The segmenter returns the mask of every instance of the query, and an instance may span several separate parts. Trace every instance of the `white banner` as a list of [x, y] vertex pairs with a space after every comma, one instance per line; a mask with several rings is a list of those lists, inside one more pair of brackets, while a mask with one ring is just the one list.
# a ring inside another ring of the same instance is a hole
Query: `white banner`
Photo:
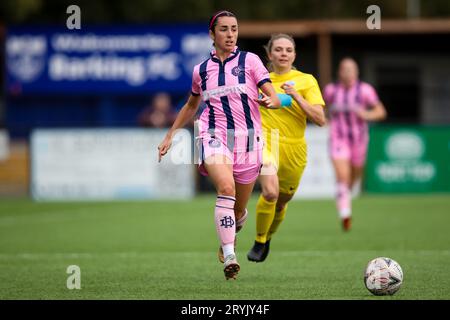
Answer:
[[10, 152], [9, 143], [9, 136], [7, 131], [5, 130], [0, 130], [0, 161], [5, 160], [9, 157]]
[[195, 193], [195, 170], [192, 159], [192, 136], [188, 130], [180, 130], [175, 137], [171, 151], [159, 164], [157, 147], [165, 135], [166, 130], [154, 129], [70, 129], [52, 130], [40, 129], [34, 131], [31, 138], [31, 189], [32, 197], [36, 200], [104, 200], [127, 199], [188, 199], [193, 197]]
[[308, 154], [308, 162], [303, 174], [299, 188], [293, 198], [334, 198], [336, 190], [335, 176], [329, 153], [328, 143], [329, 131], [329, 127], [318, 127], [308, 126], [305, 131], [305, 137], [307, 142]]

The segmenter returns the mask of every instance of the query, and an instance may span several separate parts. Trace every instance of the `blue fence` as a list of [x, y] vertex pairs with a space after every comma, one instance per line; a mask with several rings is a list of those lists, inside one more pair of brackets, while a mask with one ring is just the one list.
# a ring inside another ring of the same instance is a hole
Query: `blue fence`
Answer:
[[6, 93], [7, 97], [6, 124], [12, 136], [27, 136], [33, 127], [135, 126], [137, 114], [147, 105], [153, 94], [162, 91], [170, 93], [176, 106], [190, 91], [193, 66], [208, 57], [212, 44], [204, 25], [185, 25], [164, 25], [129, 27], [93, 27], [75, 31], [61, 28], [41, 27], [20, 27], [7, 29], [5, 48], [6, 60]]

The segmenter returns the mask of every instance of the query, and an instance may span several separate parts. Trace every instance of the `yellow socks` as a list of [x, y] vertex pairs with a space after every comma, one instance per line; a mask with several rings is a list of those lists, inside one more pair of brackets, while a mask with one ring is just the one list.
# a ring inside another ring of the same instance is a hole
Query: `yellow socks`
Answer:
[[274, 217], [273, 221], [271, 225], [267, 236], [267, 240], [271, 240], [270, 239], [272, 236], [277, 230], [279, 226], [284, 219], [286, 214], [288, 204], [287, 203], [281, 211], [276, 211]]
[[262, 243], [266, 242], [269, 231], [274, 220], [275, 213], [276, 201], [270, 202], [265, 199], [261, 194], [256, 205], [256, 231], [257, 229], [256, 241]]

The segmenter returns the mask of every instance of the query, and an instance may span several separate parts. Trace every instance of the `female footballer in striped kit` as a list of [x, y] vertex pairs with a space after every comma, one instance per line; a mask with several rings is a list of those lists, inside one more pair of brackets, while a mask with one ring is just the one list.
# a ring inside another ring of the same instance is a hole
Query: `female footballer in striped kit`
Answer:
[[304, 135], [307, 119], [320, 126], [324, 125], [326, 121], [324, 110], [324, 103], [320, 89], [314, 76], [296, 70], [293, 66], [296, 55], [294, 38], [286, 34], [277, 34], [272, 36], [265, 48], [273, 70], [270, 75], [274, 87], [286, 107], [278, 110], [261, 110], [263, 127], [266, 135], [263, 160], [264, 164], [259, 180], [262, 188], [262, 193], [258, 200], [256, 208], [256, 238], [253, 246], [246, 257], [251, 261], [262, 262], [267, 258], [270, 246], [270, 241], [285, 217], [289, 202], [298, 188], [307, 160], [307, 147]]
[[386, 111], [375, 90], [370, 84], [360, 81], [358, 77], [358, 66], [352, 58], [345, 58], [340, 62], [338, 74], [339, 82], [326, 85], [324, 92], [324, 98], [329, 108], [330, 124], [330, 153], [334, 168], [337, 182], [336, 204], [344, 232], [351, 229], [351, 191], [354, 185], [361, 179], [365, 162], [369, 138], [368, 131], [368, 121], [382, 121], [386, 116]]
[[[195, 114], [202, 99], [207, 104], [198, 121], [199, 133], [197, 139], [200, 157], [199, 172], [210, 177], [217, 191], [215, 211], [215, 224], [224, 258], [224, 271], [226, 279], [235, 279], [240, 269], [240, 265], [237, 261], [234, 247], [236, 233], [243, 225], [247, 217], [246, 206], [261, 168], [263, 141], [259, 105], [269, 108], [280, 108], [280, 101], [271, 83], [268, 72], [257, 55], [239, 50], [236, 46], [238, 35], [238, 25], [235, 15], [227, 11], [220, 11], [210, 19], [209, 32], [215, 47], [209, 59], [194, 67], [191, 94], [165, 138], [158, 148], [160, 158], [166, 154], [171, 145], [172, 138], [176, 130], [183, 127]], [[259, 98], [259, 90], [263, 92]]]

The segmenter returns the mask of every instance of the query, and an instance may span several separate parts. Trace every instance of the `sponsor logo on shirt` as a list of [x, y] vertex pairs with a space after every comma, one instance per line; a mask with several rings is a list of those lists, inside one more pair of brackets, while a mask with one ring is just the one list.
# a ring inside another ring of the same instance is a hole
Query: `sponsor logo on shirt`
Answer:
[[203, 94], [203, 98], [205, 101], [210, 99], [212, 97], [217, 97], [226, 96], [233, 93], [240, 94], [245, 94], [247, 93], [246, 86], [245, 84], [237, 84], [239, 85], [227, 86], [221, 86], [217, 88], [209, 90], [204, 91]]

